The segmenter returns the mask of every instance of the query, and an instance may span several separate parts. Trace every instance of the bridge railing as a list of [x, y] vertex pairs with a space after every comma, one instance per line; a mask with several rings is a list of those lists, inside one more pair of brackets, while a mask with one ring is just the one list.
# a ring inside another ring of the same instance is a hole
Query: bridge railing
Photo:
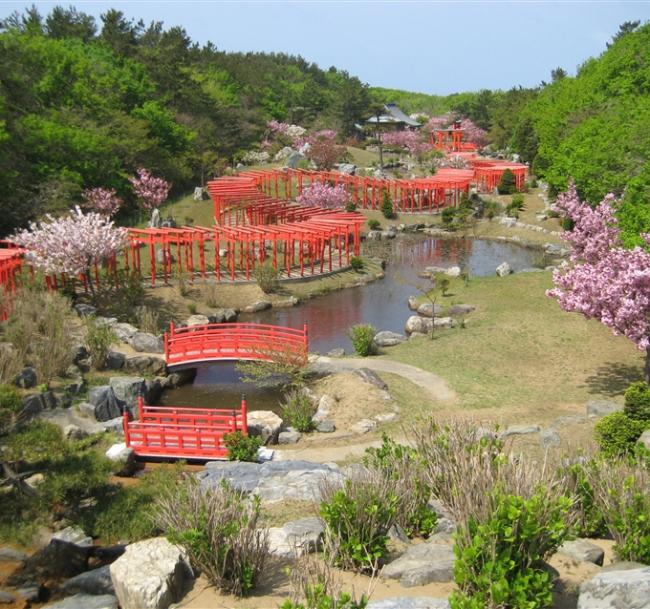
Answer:
[[294, 359], [298, 363], [305, 363], [308, 355], [308, 336], [306, 323], [301, 330], [285, 327], [266, 324], [246, 323], [216, 323], [177, 328], [171, 323], [169, 331], [164, 334], [164, 348], [167, 365], [171, 366], [200, 361], [229, 360], [255, 360], [272, 361]]

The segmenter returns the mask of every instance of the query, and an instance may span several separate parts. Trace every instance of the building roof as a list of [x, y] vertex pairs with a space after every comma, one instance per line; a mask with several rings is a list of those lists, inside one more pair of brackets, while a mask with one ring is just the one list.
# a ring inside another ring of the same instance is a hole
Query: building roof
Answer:
[[414, 127], [419, 127], [420, 123], [406, 115], [395, 103], [390, 103], [383, 105], [386, 113], [378, 116], [372, 116], [366, 120], [366, 123], [375, 124], [400, 124], [402, 123]]

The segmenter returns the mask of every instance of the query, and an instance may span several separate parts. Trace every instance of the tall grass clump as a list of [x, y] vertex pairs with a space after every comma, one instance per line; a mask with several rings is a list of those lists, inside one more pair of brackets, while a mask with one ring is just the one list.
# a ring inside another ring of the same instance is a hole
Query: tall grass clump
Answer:
[[86, 322], [86, 344], [91, 357], [93, 367], [97, 370], [103, 370], [106, 364], [106, 360], [111, 346], [117, 342], [117, 337], [109, 325], [99, 321], [94, 317], [89, 317]]

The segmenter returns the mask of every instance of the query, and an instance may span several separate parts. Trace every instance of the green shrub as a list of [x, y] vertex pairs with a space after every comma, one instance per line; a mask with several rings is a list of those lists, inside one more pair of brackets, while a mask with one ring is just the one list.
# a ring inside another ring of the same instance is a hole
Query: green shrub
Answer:
[[357, 207], [357, 205], [352, 201], [351, 201], [347, 203], [345, 208], [347, 212], [352, 212], [356, 211]]
[[398, 500], [391, 487], [383, 478], [366, 473], [357, 473], [343, 482], [340, 486], [328, 485], [325, 480], [321, 488], [321, 497], [320, 514], [326, 524], [325, 541], [326, 554], [338, 567], [359, 571], [375, 571], [387, 552], [388, 531], [395, 521]]
[[393, 203], [387, 189], [384, 189], [382, 193], [382, 200], [381, 204], [380, 209], [383, 215], [387, 219], [392, 219], [396, 217], [394, 210]]
[[625, 393], [625, 398], [624, 413], [631, 419], [650, 423], [650, 388], [646, 382], [641, 381], [631, 384], [627, 389]]
[[348, 335], [357, 354], [364, 357], [373, 354], [375, 349], [373, 340], [377, 330], [370, 324], [358, 324], [351, 327], [348, 332]]
[[439, 289], [443, 297], [446, 296], [450, 285], [450, 279], [446, 274], [442, 273], [436, 273], [434, 277], [434, 284], [435, 288]]
[[567, 482], [568, 490], [576, 497], [572, 510], [576, 513], [575, 535], [584, 538], [601, 537], [606, 535], [608, 531], [602, 507], [596, 496], [590, 480], [590, 473], [597, 465], [594, 460], [577, 462], [562, 468], [560, 474]]
[[364, 262], [362, 258], [358, 256], [352, 256], [350, 259], [350, 264], [353, 270], [358, 271], [356, 272], [361, 271], [364, 267]]
[[267, 260], [262, 264], [258, 264], [254, 269], [253, 274], [260, 289], [265, 293], [271, 293], [277, 290], [278, 286], [279, 272], [274, 268], [271, 260]]
[[203, 489], [195, 478], [189, 477], [158, 499], [155, 510], [157, 521], [172, 543], [180, 544], [188, 553], [192, 566], [204, 574], [210, 583], [221, 590], [241, 596], [248, 593], [254, 588], [263, 569], [268, 555], [268, 534], [258, 526], [260, 511], [259, 497], [249, 498], [245, 492], [233, 489], [226, 481], [214, 489]]
[[507, 194], [512, 194], [517, 192], [515, 175], [510, 169], [506, 169], [503, 173], [500, 181], [497, 187], [498, 192], [502, 195]]
[[519, 210], [523, 210], [525, 206], [524, 203], [524, 195], [521, 193], [516, 192], [518, 193], [513, 194], [512, 197], [510, 205]]
[[88, 317], [86, 324], [86, 344], [90, 353], [93, 366], [96, 370], [103, 370], [105, 366], [107, 357], [111, 346], [117, 342], [117, 338], [109, 325], [105, 323], [98, 323], [94, 317]]
[[604, 417], [598, 421], [595, 427], [595, 436], [600, 448], [604, 455], [609, 456], [618, 456], [630, 453], [634, 450], [636, 442], [643, 432], [645, 427], [643, 422], [630, 418], [623, 412], [614, 412]]
[[426, 479], [427, 471], [415, 448], [399, 444], [384, 434], [382, 438], [382, 445], [378, 448], [367, 448], [363, 461], [365, 466], [376, 471], [393, 486], [395, 495], [398, 499], [396, 510], [396, 522], [405, 532], [410, 537], [418, 536], [427, 537], [434, 531], [437, 524], [437, 515], [428, 505], [431, 494], [431, 489]]
[[313, 428], [312, 416], [314, 415], [315, 410], [311, 400], [305, 393], [299, 390], [292, 390], [285, 397], [285, 401], [281, 404], [282, 412], [282, 418], [284, 422], [298, 431], [304, 433], [310, 432]]
[[528, 499], [495, 489], [492, 494], [492, 512], [484, 519], [470, 518], [468, 522], [469, 544], [465, 540], [459, 544], [460, 535], [456, 535], [454, 575], [459, 589], [451, 594], [450, 603], [452, 609], [496, 609], [501, 607], [535, 609], [552, 606], [552, 577], [550, 572], [542, 567], [542, 561], [555, 551], [569, 536], [568, 517], [572, 501], [566, 497], [556, 497], [543, 488]]
[[446, 207], [442, 209], [441, 215], [442, 223], [447, 227], [451, 226], [453, 222], [456, 212], [455, 208], [451, 207]]
[[191, 315], [195, 315], [197, 312], [197, 304], [193, 302], [189, 302], [187, 306], [188, 307], [188, 311], [190, 314]]
[[370, 219], [366, 222], [370, 230], [378, 230], [380, 227], [380, 223], [378, 220], [374, 219]]
[[498, 201], [491, 199], [484, 202], [484, 208], [483, 214], [488, 220], [492, 220], [500, 211], [501, 207]]
[[5, 384], [0, 384], [0, 434], [4, 433], [13, 427], [15, 423], [18, 414], [22, 408], [22, 400], [15, 387]]
[[512, 203], [511, 203], [506, 206], [505, 211], [506, 216], [509, 217], [518, 219], [519, 217], [519, 209], [517, 206], [513, 206]]
[[232, 461], [238, 461], [257, 462], [258, 458], [257, 453], [258, 449], [263, 445], [263, 441], [260, 437], [243, 434], [240, 430], [234, 432], [225, 434], [223, 437], [224, 444], [228, 449], [228, 458]]
[[325, 590], [323, 584], [316, 584], [306, 588], [304, 602], [289, 600], [285, 601], [280, 607], [280, 609], [366, 609], [369, 600], [364, 596], [358, 601], [354, 600], [352, 596], [346, 592], [342, 592], [335, 595], [328, 594]]

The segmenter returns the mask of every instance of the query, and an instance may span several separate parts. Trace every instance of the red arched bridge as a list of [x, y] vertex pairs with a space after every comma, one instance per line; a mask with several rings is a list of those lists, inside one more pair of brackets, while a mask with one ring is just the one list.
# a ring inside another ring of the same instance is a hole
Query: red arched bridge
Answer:
[[306, 363], [308, 354], [308, 337], [306, 324], [301, 330], [274, 325], [251, 323], [217, 323], [176, 328], [172, 322], [169, 331], [164, 334], [165, 359], [168, 367], [178, 367], [213, 361], [228, 360], [252, 360]]

